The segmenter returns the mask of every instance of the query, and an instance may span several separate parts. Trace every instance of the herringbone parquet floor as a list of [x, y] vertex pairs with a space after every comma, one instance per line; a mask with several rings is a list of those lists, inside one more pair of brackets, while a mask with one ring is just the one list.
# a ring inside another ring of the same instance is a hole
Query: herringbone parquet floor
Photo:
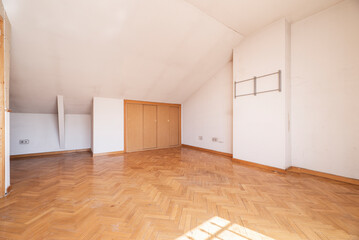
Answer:
[[[350, 240], [359, 239], [359, 187], [307, 175], [275, 173], [233, 163], [227, 158], [187, 148], [175, 148], [112, 156], [107, 156], [92, 158], [89, 153], [68, 154], [56, 156], [30, 158], [11, 161], [11, 178], [13, 189], [9, 196], [0, 200], [0, 239], [49, 239], [53, 240], [76, 239], [211, 239], [249, 239], [253, 240], [262, 239], [288, 240], [309, 239], [316, 240], [341, 239]], [[199, 233], [188, 230], [204, 228]], [[206, 233], [213, 231], [207, 225], [214, 227], [213, 235]]]

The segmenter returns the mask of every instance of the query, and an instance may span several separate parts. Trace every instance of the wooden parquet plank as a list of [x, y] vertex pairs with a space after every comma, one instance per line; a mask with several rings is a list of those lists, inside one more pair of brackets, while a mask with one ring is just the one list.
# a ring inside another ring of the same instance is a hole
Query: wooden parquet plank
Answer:
[[[88, 153], [76, 153], [20, 159], [11, 162], [11, 180], [13, 184], [13, 190], [9, 196], [0, 200], [0, 239], [44, 239], [48, 240], [85, 239], [95, 240], [100, 239], [176, 239], [217, 216], [227, 221], [228, 225], [239, 231], [247, 231], [253, 235], [252, 240], [256, 240], [256, 233], [266, 235], [268, 239], [283, 240], [312, 239], [325, 240], [332, 239], [357, 240], [359, 235], [359, 186], [334, 181], [311, 176], [293, 173], [281, 174], [236, 164], [228, 158], [187, 148], [173, 148], [119, 155], [93, 157]], [[237, 238], [238, 233], [229, 231], [223, 228], [220, 235], [214, 235], [209, 239]]]

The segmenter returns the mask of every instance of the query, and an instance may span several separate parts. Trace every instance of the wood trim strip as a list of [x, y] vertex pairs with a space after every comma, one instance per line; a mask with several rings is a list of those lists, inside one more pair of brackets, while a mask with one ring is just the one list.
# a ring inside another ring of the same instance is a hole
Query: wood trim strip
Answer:
[[87, 152], [91, 152], [91, 149], [76, 149], [78, 150], [73, 150], [59, 151], [49, 152], [37, 153], [27, 154], [15, 155], [11, 155], [10, 158], [11, 160], [15, 160], [21, 158], [36, 157], [40, 156], [55, 155], [71, 153]]
[[12, 185], [8, 186], [8, 187], [6, 191], [7, 195], [12, 189]]
[[96, 153], [92, 153], [93, 158], [94, 157], [103, 156], [115, 155], [122, 154], [125, 152], [123, 151], [114, 151], [116, 152], [112, 152]]
[[125, 104], [128, 103], [146, 104], [149, 105], [161, 105], [172, 106], [181, 107], [181, 104], [168, 103], [158, 102], [143, 101], [137, 100], [133, 100], [125, 99], [124, 102]]
[[272, 171], [283, 173], [287, 172], [286, 171], [285, 169], [282, 169], [265, 165], [257, 163], [247, 161], [239, 159], [233, 158], [232, 159], [233, 162], [245, 165], [250, 166], [267, 170]]
[[287, 172], [291, 172], [298, 173], [302, 174], [302, 173], [311, 175], [325, 178], [337, 181], [348, 183], [356, 185], [359, 185], [359, 180], [357, 179], [349, 178], [327, 173], [311, 170], [292, 166], [287, 169]]
[[227, 157], [233, 158], [232, 157], [233, 155], [229, 153], [222, 152], [209, 149], [193, 146], [191, 145], [183, 144], [180, 146], [187, 148], [189, 148], [197, 150], [211, 153], [224, 156]]

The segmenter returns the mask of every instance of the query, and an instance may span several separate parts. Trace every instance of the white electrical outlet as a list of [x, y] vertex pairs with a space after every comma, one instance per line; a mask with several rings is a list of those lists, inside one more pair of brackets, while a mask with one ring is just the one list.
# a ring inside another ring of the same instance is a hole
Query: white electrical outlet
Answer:
[[203, 140], [203, 136], [199, 136], [198, 138], [199, 140]]
[[213, 142], [217, 142], [218, 140], [218, 138], [214, 137], [212, 139]]
[[29, 144], [30, 140], [28, 139], [21, 139], [20, 141], [19, 139], [19, 144]]

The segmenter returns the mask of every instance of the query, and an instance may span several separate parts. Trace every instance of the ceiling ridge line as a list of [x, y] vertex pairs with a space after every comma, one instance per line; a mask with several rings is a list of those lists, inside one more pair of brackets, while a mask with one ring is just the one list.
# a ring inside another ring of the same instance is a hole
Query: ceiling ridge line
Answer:
[[234, 32], [238, 34], [242, 37], [244, 37], [246, 36], [242, 33], [227, 25], [213, 16], [205, 12], [201, 9], [190, 3], [186, 0], [183, 0], [184, 2], [197, 10], [203, 14], [213, 19], [217, 22]]

